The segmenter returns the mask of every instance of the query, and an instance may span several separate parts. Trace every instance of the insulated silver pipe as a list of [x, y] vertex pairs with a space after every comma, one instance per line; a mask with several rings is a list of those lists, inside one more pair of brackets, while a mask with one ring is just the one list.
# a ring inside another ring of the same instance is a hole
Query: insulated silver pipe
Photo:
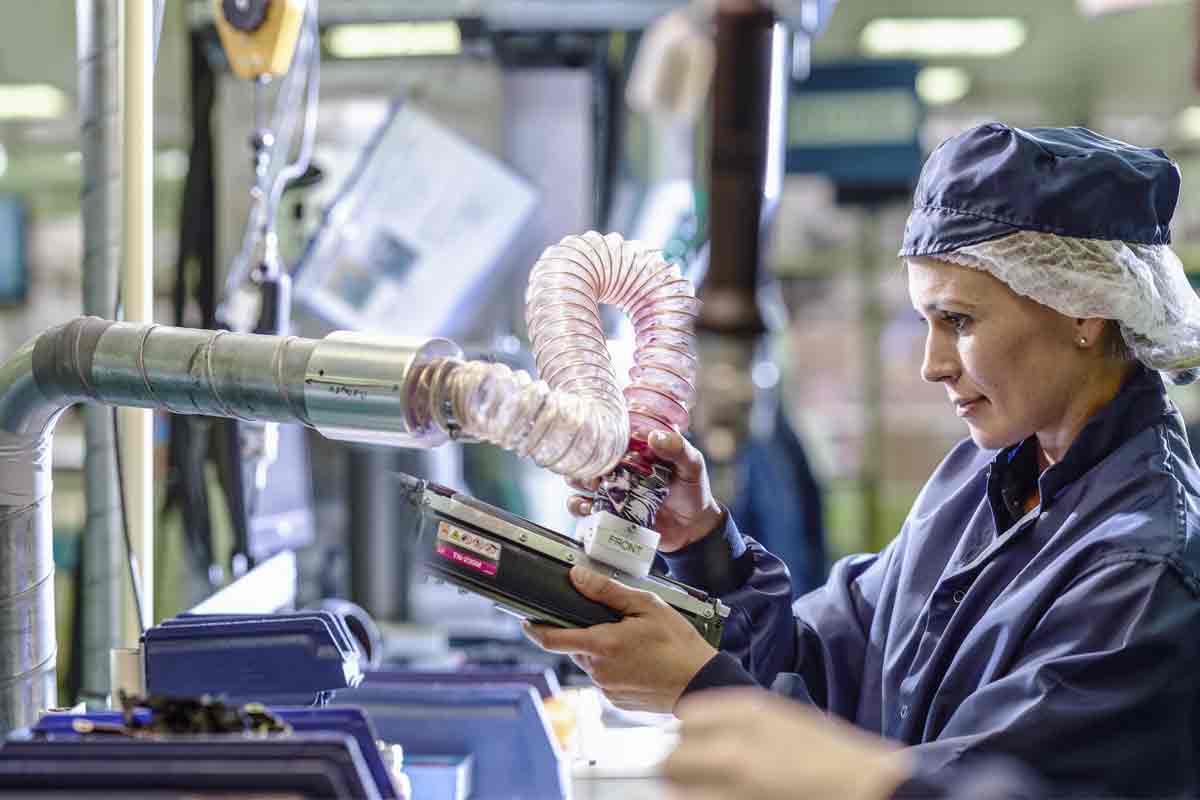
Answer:
[[[120, 75], [119, 52], [120, 0], [76, 0], [80, 127], [83, 179], [81, 206], [83, 225], [83, 314], [111, 318], [116, 308], [120, 250], [118, 215], [121, 200], [119, 87]], [[82, 699], [99, 704], [109, 691], [109, 652], [120, 644], [124, 553], [117, 492], [113, 408], [92, 404], [84, 409], [86, 522], [82, 543], [80, 594], [76, 602], [82, 619], [79, 687]]]
[[461, 355], [447, 340], [387, 340], [357, 335], [335, 334], [324, 341], [113, 322], [86, 316], [42, 333], [0, 366], [0, 735], [35, 722], [39, 711], [55, 705], [55, 643], [51, 509], [51, 439], [55, 422], [66, 408], [80, 402], [167, 410], [171, 412], [303, 424], [342, 439], [432, 448], [448, 439], [439, 428], [414, 428], [407, 413], [410, 370], [433, 359]]

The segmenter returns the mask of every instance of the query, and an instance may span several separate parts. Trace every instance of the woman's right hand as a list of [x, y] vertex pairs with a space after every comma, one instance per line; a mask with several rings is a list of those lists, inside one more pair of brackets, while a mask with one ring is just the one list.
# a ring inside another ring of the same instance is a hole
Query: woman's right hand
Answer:
[[[654, 431], [647, 440], [650, 448], [659, 459], [672, 465], [673, 475], [664, 504], [658, 511], [655, 522], [655, 529], [661, 536], [658, 550], [669, 553], [678, 550], [700, 539], [717, 528], [724, 520], [724, 513], [712, 495], [704, 460], [700, 452], [678, 433]], [[588, 495], [575, 495], [568, 499], [568, 510], [576, 516], [583, 517], [592, 513], [592, 497]], [[568, 480], [569, 486], [585, 492], [594, 493], [599, 485], [599, 478], [586, 482]]]

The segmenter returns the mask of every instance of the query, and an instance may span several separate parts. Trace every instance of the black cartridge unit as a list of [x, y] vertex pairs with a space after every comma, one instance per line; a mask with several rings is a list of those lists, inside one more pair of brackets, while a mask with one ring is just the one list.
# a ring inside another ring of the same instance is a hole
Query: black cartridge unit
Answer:
[[403, 474], [398, 476], [402, 490], [419, 509], [416, 552], [430, 575], [493, 601], [500, 607], [528, 620], [565, 627], [583, 627], [620, 620], [618, 613], [581, 595], [569, 582], [568, 571], [579, 563], [610, 576], [628, 586], [656, 594], [686, 618], [710, 644], [718, 648], [729, 607], [707, 594], [653, 570], [648, 577], [637, 577], [589, 558], [578, 541], [455, 491]]

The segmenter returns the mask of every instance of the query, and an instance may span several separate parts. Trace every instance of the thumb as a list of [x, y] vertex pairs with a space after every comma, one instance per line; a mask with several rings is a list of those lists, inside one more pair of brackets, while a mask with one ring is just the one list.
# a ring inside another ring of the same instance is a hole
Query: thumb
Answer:
[[648, 443], [656, 456], [673, 465], [676, 478], [689, 482], [697, 482], [705, 470], [703, 456], [679, 432], [653, 431], [648, 438]]
[[570, 579], [577, 590], [587, 598], [607, 606], [624, 615], [629, 615], [645, 613], [653, 603], [649, 593], [627, 587], [609, 577], [581, 566], [575, 566], [570, 571]]

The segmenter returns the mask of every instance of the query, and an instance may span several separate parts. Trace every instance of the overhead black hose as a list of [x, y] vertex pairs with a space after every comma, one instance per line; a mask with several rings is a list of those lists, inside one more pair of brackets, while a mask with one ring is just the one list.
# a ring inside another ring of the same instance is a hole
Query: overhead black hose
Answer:
[[[189, 41], [190, 67], [190, 109], [193, 131], [180, 214], [180, 234], [173, 299], [174, 325], [216, 329], [216, 237], [212, 118], [216, 100], [217, 77], [210, 60], [210, 52], [216, 45], [215, 29], [192, 31]], [[217, 561], [212, 540], [211, 511], [209, 507], [205, 466], [209, 460], [210, 444], [214, 431], [236, 424], [232, 421], [173, 415], [169, 419], [168, 477], [163, 512], [177, 508], [181, 515], [185, 545], [195, 567], [209, 580], [211, 566]], [[199, 309], [199, 318], [189, 318], [189, 308]]]

